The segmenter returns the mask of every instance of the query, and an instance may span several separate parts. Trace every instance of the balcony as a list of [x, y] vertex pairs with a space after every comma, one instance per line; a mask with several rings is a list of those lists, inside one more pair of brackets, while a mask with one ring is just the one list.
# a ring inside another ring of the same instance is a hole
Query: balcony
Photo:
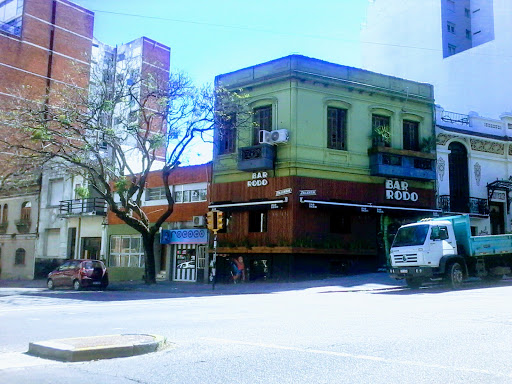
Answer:
[[59, 211], [61, 215], [77, 216], [82, 215], [98, 215], [105, 216], [107, 212], [107, 208], [105, 199], [101, 198], [89, 198], [85, 199], [81, 199], [69, 200], [60, 201]]
[[450, 212], [455, 213], [466, 213], [482, 215], [489, 215], [489, 210], [488, 203], [487, 199], [469, 197], [468, 201], [464, 201], [460, 199], [454, 199], [453, 202], [449, 195], [440, 195], [438, 198], [438, 206], [442, 211], [446, 213]]
[[441, 115], [441, 120], [452, 124], [464, 125], [468, 126], [470, 125], [469, 116], [467, 115], [451, 112], [442, 110]]
[[238, 154], [238, 169], [242, 171], [246, 171], [250, 172], [255, 171], [272, 169], [274, 165], [275, 151], [275, 147], [267, 144], [262, 144], [260, 145], [240, 148]]
[[8, 226], [8, 222], [4, 222], [0, 223], [0, 234], [6, 234]]
[[406, 150], [402, 150], [380, 146], [369, 148], [368, 152], [370, 159], [370, 175], [377, 176], [392, 177], [425, 180], [436, 180], [435, 161], [435, 154]]
[[18, 232], [21, 233], [27, 233], [30, 231], [31, 225], [31, 221], [28, 219], [20, 219], [22, 220], [15, 221], [15, 224]]

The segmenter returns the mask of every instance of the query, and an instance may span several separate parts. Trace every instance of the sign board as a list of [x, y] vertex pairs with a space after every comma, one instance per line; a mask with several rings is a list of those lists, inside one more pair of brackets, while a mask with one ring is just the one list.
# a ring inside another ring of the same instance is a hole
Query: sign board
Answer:
[[287, 188], [285, 189], [284, 189], [276, 191], [276, 196], [281, 196], [289, 194], [293, 193], [292, 192], [292, 188]]
[[255, 187], [264, 186], [268, 185], [268, 179], [267, 181], [268, 173], [266, 172], [256, 172], [252, 174], [252, 180], [247, 181], [247, 186], [250, 187]]
[[208, 229], [191, 229], [169, 230], [161, 230], [160, 239], [160, 244], [208, 244]]
[[417, 193], [409, 191], [409, 184], [405, 181], [391, 180], [389, 179], [385, 181], [386, 197], [387, 200], [412, 201], [414, 202], [417, 201], [419, 197]]
[[317, 191], [315, 190], [300, 190], [299, 195], [302, 196], [315, 196], [317, 193]]

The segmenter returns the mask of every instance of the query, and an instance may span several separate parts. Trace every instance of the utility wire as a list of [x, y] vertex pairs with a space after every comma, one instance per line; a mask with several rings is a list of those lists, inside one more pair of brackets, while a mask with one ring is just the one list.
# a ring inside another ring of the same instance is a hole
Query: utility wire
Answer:
[[[282, 31], [243, 26], [203, 22], [162, 17], [156, 16], [150, 16], [102, 10], [92, 10], [93, 12], [145, 19], [168, 21], [179, 23], [214, 27], [232, 29], [243, 30], [261, 33], [274, 34], [289, 36], [298, 36], [322, 40], [338, 41], [357, 44], [363, 44], [401, 48], [412, 49], [436, 52], [442, 52], [442, 49], [423, 47], [408, 45], [355, 40], [329, 36]], [[472, 52], [465, 53], [477, 56], [482, 56], [508, 58], [512, 58], [512, 55], [503, 55]]]

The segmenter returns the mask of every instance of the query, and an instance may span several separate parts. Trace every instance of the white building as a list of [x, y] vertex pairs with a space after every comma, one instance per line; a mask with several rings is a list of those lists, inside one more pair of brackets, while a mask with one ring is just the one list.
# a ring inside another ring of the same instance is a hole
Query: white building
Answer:
[[409, 79], [434, 84], [436, 102], [451, 111], [466, 111], [475, 110], [486, 116], [498, 116], [504, 111], [512, 111], [512, 100], [509, 94], [509, 86], [512, 82], [512, 29], [509, 18], [512, 13], [512, 0], [371, 0], [368, 6], [367, 20], [361, 32], [362, 48], [362, 65], [365, 69]]
[[512, 215], [510, 209], [512, 198], [512, 113], [501, 114], [500, 119], [484, 118], [474, 112], [464, 115], [445, 111], [438, 106], [436, 113], [437, 157], [438, 204], [445, 214], [452, 213], [470, 213], [473, 235], [486, 234], [500, 234], [512, 231]]
[[25, 187], [21, 190], [17, 189], [13, 189], [2, 192], [0, 207], [0, 278], [5, 279], [29, 279], [33, 278], [35, 269], [35, 248], [37, 237], [38, 214], [39, 198], [39, 185], [36, 183]]

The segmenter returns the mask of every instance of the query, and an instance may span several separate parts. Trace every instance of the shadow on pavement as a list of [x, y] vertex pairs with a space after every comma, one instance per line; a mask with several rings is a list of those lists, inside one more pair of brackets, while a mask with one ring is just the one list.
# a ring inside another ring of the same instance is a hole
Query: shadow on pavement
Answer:
[[403, 288], [403, 283], [390, 279], [385, 272], [326, 278], [319, 280], [305, 280], [289, 282], [278, 282], [268, 281], [233, 284], [216, 284], [214, 291], [211, 284], [170, 282], [171, 281], [159, 282], [154, 285], [146, 285], [141, 282], [120, 282], [112, 283], [106, 291], [93, 290], [75, 291], [67, 289], [58, 289], [51, 291], [44, 287], [45, 281], [31, 281], [25, 286], [20, 282], [0, 281], [0, 296], [11, 296], [15, 295], [45, 298], [90, 301], [120, 301], [173, 298], [252, 294], [270, 294], [284, 292], [299, 291], [321, 293], [348, 292], [384, 290]]

